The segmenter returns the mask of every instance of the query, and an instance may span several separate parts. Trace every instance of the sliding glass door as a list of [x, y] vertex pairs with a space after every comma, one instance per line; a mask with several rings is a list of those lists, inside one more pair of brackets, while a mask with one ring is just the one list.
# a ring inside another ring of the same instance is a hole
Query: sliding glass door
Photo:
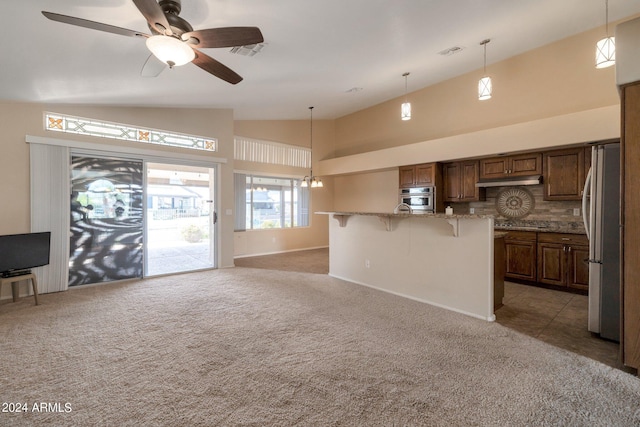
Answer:
[[69, 286], [90, 284], [211, 268], [215, 267], [215, 223], [217, 219], [214, 204], [214, 187], [215, 168], [160, 163], [83, 155], [71, 155], [71, 190], [69, 244]]
[[146, 163], [146, 275], [149, 276], [210, 268], [215, 267], [215, 223], [217, 219], [214, 203], [214, 185], [215, 169], [211, 168], [162, 163]]
[[81, 156], [72, 156], [71, 163], [70, 242], [69, 265], [69, 286], [143, 277], [143, 224], [142, 161], [137, 161]]

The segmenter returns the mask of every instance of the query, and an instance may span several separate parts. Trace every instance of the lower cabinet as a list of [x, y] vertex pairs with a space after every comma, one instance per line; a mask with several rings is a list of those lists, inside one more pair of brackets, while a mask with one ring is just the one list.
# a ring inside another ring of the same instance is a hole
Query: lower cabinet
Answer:
[[535, 232], [510, 231], [505, 239], [505, 277], [530, 281], [536, 281], [536, 253], [536, 244], [537, 238]]
[[541, 283], [582, 290], [588, 290], [588, 259], [589, 253], [587, 240], [585, 236], [569, 234], [549, 233], [538, 233], [537, 256], [537, 281]]
[[510, 231], [505, 239], [505, 277], [556, 286], [568, 289], [588, 290], [589, 279], [588, 262], [589, 250], [586, 236], [573, 234], [515, 231]]

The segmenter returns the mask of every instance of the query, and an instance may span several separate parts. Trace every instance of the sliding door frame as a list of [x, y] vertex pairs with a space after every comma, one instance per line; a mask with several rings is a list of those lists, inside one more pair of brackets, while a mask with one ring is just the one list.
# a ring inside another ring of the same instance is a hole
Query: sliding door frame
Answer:
[[[61, 172], [69, 176], [68, 186], [70, 182], [70, 158], [74, 155], [121, 158], [126, 157], [132, 160], [141, 160], [146, 166], [147, 162], [183, 164], [193, 166], [210, 168], [214, 170], [214, 196], [213, 207], [221, 218], [219, 211], [221, 192], [221, 165], [227, 163], [227, 158], [212, 157], [208, 151], [207, 156], [180, 152], [174, 152], [149, 148], [142, 148], [93, 143], [82, 141], [26, 135], [25, 139], [27, 143], [53, 146], [66, 147], [69, 160], [65, 165], [65, 170]], [[213, 263], [215, 269], [220, 265], [220, 246], [221, 233], [218, 226], [218, 221], [211, 225], [215, 228], [213, 246], [214, 254]], [[70, 214], [67, 202], [67, 210], [64, 214], [68, 218]], [[69, 256], [67, 251], [64, 261], [68, 264]], [[146, 233], [146, 215], [143, 217], [145, 232]], [[143, 186], [146, 186], [146, 178], [143, 176]], [[146, 187], [142, 196], [146, 199]], [[143, 268], [143, 277], [147, 276]], [[143, 200], [145, 208], [147, 200]], [[146, 234], [143, 237], [146, 242]]]

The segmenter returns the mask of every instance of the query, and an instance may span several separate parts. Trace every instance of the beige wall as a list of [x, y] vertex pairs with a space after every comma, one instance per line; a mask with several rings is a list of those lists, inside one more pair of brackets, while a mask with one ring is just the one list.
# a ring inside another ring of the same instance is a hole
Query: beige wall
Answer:
[[[413, 117], [410, 121], [401, 121], [399, 111], [405, 95], [336, 120], [336, 157], [425, 141], [462, 134], [612, 105], [619, 105], [619, 100], [615, 84], [615, 67], [597, 70], [594, 65], [595, 42], [602, 37], [603, 29], [596, 29], [528, 52], [498, 63], [487, 65], [487, 72], [492, 78], [494, 90], [492, 99], [481, 102], [477, 100], [477, 83], [482, 74], [481, 68], [475, 71], [409, 94], [408, 99], [412, 103]], [[514, 147], [517, 151], [518, 142], [514, 141]], [[489, 44], [488, 51], [489, 59], [491, 53]]]
[[362, 204], [372, 211], [390, 211], [397, 201], [397, 190], [390, 184], [397, 181], [397, 167], [403, 165], [492, 155], [500, 153], [543, 149], [619, 137], [620, 127], [619, 99], [615, 79], [615, 67], [596, 69], [594, 65], [595, 44], [602, 36], [604, 28], [598, 28], [487, 66], [487, 71], [493, 81], [493, 98], [486, 101], [477, 101], [477, 81], [482, 75], [481, 69], [409, 94], [408, 98], [412, 104], [413, 118], [405, 123], [399, 119], [399, 111], [405, 95], [336, 120], [336, 136], [335, 157], [320, 162], [320, 174], [335, 175], [336, 184], [334, 206], [335, 210], [354, 210], [354, 201], [362, 198], [363, 186], [378, 190]]
[[[241, 256], [274, 253], [302, 249], [328, 246], [328, 224], [325, 217], [311, 214], [309, 227], [290, 229], [252, 230], [235, 233], [235, 256]], [[311, 143], [310, 120], [295, 120], [291, 121], [235, 121], [235, 135], [244, 137], [308, 147]], [[335, 137], [334, 121], [313, 120], [313, 166], [315, 174], [319, 160], [332, 154]], [[301, 178], [309, 174], [308, 169], [286, 167], [237, 161], [234, 168], [238, 171], [297, 177]], [[323, 177], [323, 189], [311, 189], [311, 212], [328, 211], [333, 209], [333, 199], [334, 183], [332, 177]]]
[[[30, 231], [30, 208], [29, 147], [25, 140], [26, 135], [37, 136], [110, 145], [116, 150], [121, 146], [150, 149], [188, 154], [194, 154], [193, 150], [146, 145], [108, 139], [45, 131], [43, 113], [47, 111], [164, 130], [217, 138], [219, 143], [219, 152], [204, 155], [229, 160], [220, 166], [221, 181], [219, 199], [221, 212], [234, 208], [233, 185], [233, 110], [136, 108], [126, 107], [104, 107], [10, 103], [1, 103], [0, 108], [0, 124], [3, 130], [2, 153], [0, 160], [0, 199], [4, 200], [0, 225], [0, 234], [10, 234]], [[219, 228], [219, 267], [233, 266], [233, 216], [220, 215]]]

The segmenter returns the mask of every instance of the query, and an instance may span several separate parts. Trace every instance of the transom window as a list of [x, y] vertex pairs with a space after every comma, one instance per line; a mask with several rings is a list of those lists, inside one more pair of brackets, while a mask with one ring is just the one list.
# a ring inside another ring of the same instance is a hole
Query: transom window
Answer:
[[45, 130], [117, 139], [138, 142], [209, 151], [217, 151], [217, 139], [175, 133], [149, 128], [140, 128], [124, 124], [108, 122], [51, 113], [45, 113]]

